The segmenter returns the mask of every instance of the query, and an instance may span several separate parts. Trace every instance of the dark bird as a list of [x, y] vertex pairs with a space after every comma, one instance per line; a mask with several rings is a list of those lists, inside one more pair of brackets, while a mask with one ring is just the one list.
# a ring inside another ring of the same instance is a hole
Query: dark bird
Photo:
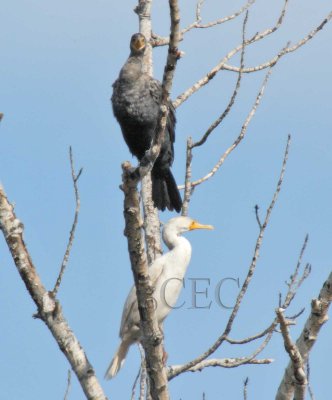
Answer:
[[[141, 160], [151, 145], [152, 141], [156, 134], [155, 130], [157, 125], [162, 94], [162, 86], [159, 81], [149, 76], [146, 72], [143, 58], [147, 43], [144, 35], [137, 33], [132, 36], [130, 44], [130, 55], [120, 72], [119, 77], [113, 84], [113, 94], [111, 100], [114, 114], [121, 127], [123, 136], [132, 154]], [[169, 109], [165, 131], [164, 140], [158, 157], [152, 169], [152, 196], [155, 206], [162, 211], [166, 209], [180, 211], [182, 206], [182, 200], [174, 178], [170, 169], [174, 159], [175, 123], [176, 125], [175, 110], [170, 100], [167, 105]]]

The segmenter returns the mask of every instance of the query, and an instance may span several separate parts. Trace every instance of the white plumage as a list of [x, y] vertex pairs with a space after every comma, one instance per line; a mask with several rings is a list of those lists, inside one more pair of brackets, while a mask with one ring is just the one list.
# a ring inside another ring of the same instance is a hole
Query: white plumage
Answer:
[[[183, 279], [191, 257], [191, 246], [189, 241], [180, 235], [185, 232], [196, 229], [213, 229], [212, 225], [202, 225], [188, 217], [176, 217], [168, 221], [163, 230], [163, 239], [170, 251], [157, 259], [153, 262], [149, 269], [149, 273], [151, 281], [154, 287], [154, 298], [156, 302], [156, 316], [160, 325], [175, 305], [183, 285]], [[130, 346], [134, 343], [139, 341], [141, 336], [140, 327], [140, 320], [136, 295], [136, 289], [134, 285], [129, 293], [124, 306], [119, 334], [121, 342], [105, 374], [105, 379], [110, 379], [116, 375], [123, 365], [127, 353]]]

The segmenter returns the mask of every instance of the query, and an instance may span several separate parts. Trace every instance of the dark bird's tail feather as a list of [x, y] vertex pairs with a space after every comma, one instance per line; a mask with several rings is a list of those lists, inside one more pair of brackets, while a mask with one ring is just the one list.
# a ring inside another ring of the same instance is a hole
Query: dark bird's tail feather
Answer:
[[159, 209], [163, 211], [167, 208], [171, 211], [175, 210], [178, 212], [180, 212], [182, 205], [182, 200], [174, 178], [170, 169], [168, 168], [166, 171], [164, 170], [161, 175], [160, 171], [152, 171], [152, 196], [155, 206]]

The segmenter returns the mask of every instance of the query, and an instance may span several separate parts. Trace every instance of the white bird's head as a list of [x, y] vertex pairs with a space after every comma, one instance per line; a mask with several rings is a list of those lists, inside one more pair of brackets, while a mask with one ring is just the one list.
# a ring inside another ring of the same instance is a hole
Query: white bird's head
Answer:
[[189, 217], [179, 216], [181, 217], [176, 217], [171, 219], [164, 225], [163, 232], [163, 238], [164, 242], [169, 246], [167, 247], [173, 247], [171, 244], [175, 238], [179, 236], [183, 233], [189, 231], [199, 229], [206, 229], [210, 230], [214, 229], [212, 225], [204, 225]]

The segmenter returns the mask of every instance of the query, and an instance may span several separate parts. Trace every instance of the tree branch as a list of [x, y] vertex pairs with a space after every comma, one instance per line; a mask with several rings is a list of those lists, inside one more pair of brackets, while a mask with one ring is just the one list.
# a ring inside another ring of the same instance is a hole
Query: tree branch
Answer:
[[[274, 360], [269, 358], [263, 359], [248, 359], [243, 357], [241, 358], [235, 358], [213, 359], [205, 360], [197, 364], [185, 372], [201, 372], [204, 368], [211, 367], [234, 368], [238, 367], [241, 365], [256, 365], [271, 364]], [[168, 368], [170, 376], [177, 375], [178, 370], [183, 366], [180, 365], [169, 366]]]
[[147, 260], [142, 233], [143, 222], [140, 212], [140, 203], [139, 194], [137, 190], [138, 180], [133, 178], [131, 166], [128, 162], [122, 165], [123, 171], [123, 183], [122, 187], [125, 196], [124, 201], [125, 235], [128, 241], [128, 248], [136, 289], [136, 293], [141, 324], [142, 334], [142, 344], [144, 348], [146, 358], [147, 370], [150, 380], [150, 389], [153, 400], [169, 400], [166, 371], [163, 362], [163, 338], [159, 328], [155, 312], [155, 308], [153, 294], [154, 289], [151, 283], [148, 268]]
[[187, 216], [188, 214], [188, 210], [191, 196], [193, 191], [191, 183], [191, 167], [193, 155], [192, 154], [192, 138], [188, 137], [187, 141], [186, 154], [186, 171], [185, 176], [184, 195], [182, 209], [182, 216]]
[[[236, 317], [242, 301], [250, 283], [254, 273], [259, 255], [265, 231], [268, 225], [272, 211], [277, 200], [283, 181], [288, 157], [290, 142], [290, 135], [288, 138], [283, 160], [282, 166], [277, 186], [270, 204], [266, 212], [266, 215], [256, 242], [254, 253], [246, 278], [237, 297], [235, 305], [227, 323], [224, 331], [210, 348], [198, 357], [177, 369], [176, 373], [169, 375], [169, 380], [180, 374], [190, 369], [204, 360], [214, 353], [227, 338], [232, 328], [233, 323]], [[265, 340], [267, 342], [271, 339], [272, 331]], [[254, 358], [255, 354], [251, 357]]]
[[[150, 171], [151, 171], [153, 165], [152, 163], [150, 170], [146, 172], [145, 176], [142, 175], [142, 184], [141, 189], [144, 214], [144, 227], [146, 248], [148, 261], [149, 265], [153, 262], [155, 258], [162, 254], [162, 248], [160, 230], [160, 223], [157, 210], [154, 206], [154, 203], [152, 199], [152, 183]], [[152, 0], [139, 0], [135, 11], [139, 18], [139, 30], [146, 38], [148, 43], [150, 42], [151, 36], [151, 14]], [[147, 66], [147, 72], [151, 77], [153, 74], [153, 68], [152, 49], [149, 44], [144, 54], [144, 65]]]
[[227, 61], [240, 51], [242, 50], [243, 46], [248, 46], [270, 35], [276, 31], [280, 27], [283, 22], [286, 11], [286, 8], [289, 0], [285, 0], [284, 6], [278, 19], [277, 23], [271, 28], [269, 28], [264, 31], [256, 33], [254, 36], [239, 45], [233, 49], [213, 68], [202, 78], [180, 95], [176, 99], [173, 103], [174, 107], [177, 108], [192, 95], [212, 80], [219, 71], [222, 70]]
[[69, 394], [71, 386], [71, 371], [69, 368], [67, 378], [67, 384], [66, 391], [64, 396], [64, 400], [68, 400], [69, 398]]
[[210, 126], [201, 139], [193, 144], [192, 148], [200, 146], [204, 144], [210, 135], [222, 122], [228, 114], [233, 106], [239, 90], [241, 82], [242, 76], [242, 71], [244, 67], [245, 42], [246, 26], [248, 19], [248, 10], [243, 22], [242, 31], [242, 43], [243, 45], [241, 53], [240, 63], [240, 67], [237, 82], [229, 103], [224, 111]]
[[0, 185], [0, 228], [3, 233], [8, 246], [18, 271], [30, 295], [38, 308], [38, 317], [43, 320], [51, 332], [59, 347], [69, 362], [78, 379], [87, 398], [95, 400], [107, 400], [105, 395], [96, 377], [92, 366], [88, 360], [84, 351], [64, 317], [59, 302], [55, 300], [51, 293], [46, 290], [34, 266], [23, 239], [23, 225], [16, 217], [13, 207], [9, 202], [2, 187]]
[[[224, 153], [216, 164], [209, 173], [208, 173], [203, 177], [197, 180], [192, 182], [191, 184], [192, 188], [201, 184], [212, 177], [217, 172], [231, 152], [239, 145], [245, 136], [248, 126], [256, 112], [264, 93], [267, 84], [270, 76], [272, 72], [271, 68], [266, 75], [263, 82], [254, 104], [247, 117], [242, 127], [239, 135], [233, 143]], [[185, 187], [181, 184], [178, 189], [182, 189]]]
[[[257, 72], [270, 67], [274, 65], [277, 60], [287, 54], [295, 51], [304, 45], [316, 35], [319, 31], [323, 29], [326, 24], [331, 20], [332, 16], [332, 12], [330, 12], [322, 22], [306, 36], [300, 40], [294, 45], [285, 47], [280, 53], [268, 61], [253, 67], [248, 67], [243, 69], [241, 73], [248, 73]], [[239, 72], [239, 68], [235, 66], [227, 65], [229, 64], [224, 64], [222, 69], [234, 72]]]
[[69, 149], [69, 154], [72, 178], [74, 189], [76, 206], [75, 210], [74, 219], [71, 229], [68, 242], [60, 270], [60, 272], [53, 290], [52, 289], [52, 293], [55, 298], [60, 287], [63, 275], [67, 266], [72, 246], [73, 245], [76, 228], [78, 221], [78, 217], [80, 209], [80, 199], [77, 182], [80, 177], [83, 170], [82, 167], [79, 171], [77, 175], [76, 175], [74, 167], [73, 157], [71, 145]]
[[[304, 364], [308, 361], [309, 354], [317, 339], [321, 328], [328, 319], [328, 310], [332, 300], [332, 273], [330, 273], [321, 290], [317, 299], [313, 299], [311, 303], [311, 312], [306, 322], [302, 332], [296, 342], [296, 345], [301, 355]], [[276, 400], [289, 400], [293, 399], [294, 392], [295, 392], [293, 363], [291, 361], [287, 367], [277, 393]]]
[[248, 377], [244, 380], [243, 385], [243, 396], [244, 400], [247, 400], [247, 391], [249, 382], [249, 378]]
[[[164, 139], [165, 129], [167, 121], [169, 96], [172, 86], [173, 78], [177, 61], [181, 55], [178, 50], [180, 14], [177, 0], [169, 0], [171, 22], [170, 35], [170, 39], [166, 64], [164, 70], [162, 85], [162, 93], [159, 116], [151, 148], [146, 152], [135, 172], [138, 177], [143, 180], [142, 185], [142, 194], [144, 207], [145, 225], [146, 240], [149, 263], [152, 263], [155, 258], [162, 253], [159, 228], [160, 224], [157, 211], [154, 207], [151, 194], [152, 184], [151, 180], [149, 176], [160, 151]], [[140, 17], [140, 29], [143, 34], [150, 28], [147, 38], [150, 39], [151, 25], [150, 4], [148, 8], [143, 0], [141, 0], [138, 13]]]
[[[228, 16], [220, 18], [210, 22], [203, 24], [201, 22], [202, 19], [201, 14], [201, 10], [204, 0], [198, 0], [196, 7], [196, 20], [185, 28], [181, 30], [180, 35], [180, 41], [184, 40], [184, 35], [188, 32], [195, 28], [201, 29], [202, 28], [208, 28], [225, 23], [234, 19], [241, 15], [244, 12], [249, 9], [249, 7], [255, 3], [255, 0], [250, 0], [236, 12]], [[154, 47], [167, 45], [169, 42], [169, 37], [162, 37], [158, 35], [153, 33], [152, 36], [152, 46]]]
[[225, 341], [233, 345], [237, 345], [246, 344], [256, 340], [266, 335], [272, 331], [275, 327], [275, 323], [273, 322], [270, 326], [263, 331], [255, 335], [239, 340], [232, 339], [228, 337], [225, 338]]
[[277, 308], [276, 312], [284, 342], [285, 348], [290, 357], [293, 369], [295, 381], [294, 383], [295, 387], [296, 397], [295, 395], [296, 400], [304, 400], [305, 395], [305, 391], [307, 384], [307, 380], [303, 360], [299, 351], [296, 345], [292, 342], [289, 331], [287, 322], [283, 314], [284, 310], [281, 308]]
[[[148, 269], [148, 263], [153, 261], [157, 253], [161, 251], [160, 240], [157, 238], [157, 247], [155, 247], [155, 234], [160, 238], [158, 213], [152, 205], [151, 186], [151, 179], [145, 176], [150, 175], [153, 166], [158, 156], [163, 142], [168, 112], [169, 93], [171, 89], [176, 63], [179, 56], [177, 46], [179, 38], [179, 10], [177, 0], [169, 0], [171, 23], [170, 40], [167, 59], [163, 78], [160, 111], [153, 141], [150, 148], [140, 162], [138, 167], [133, 170], [128, 162], [123, 164], [123, 183], [122, 188], [125, 194], [124, 213], [126, 224], [125, 234], [128, 240], [128, 246], [133, 274], [136, 288], [136, 292], [143, 336], [142, 341], [146, 357], [147, 370], [149, 377], [151, 395], [153, 399], [169, 399], [166, 372], [162, 361], [163, 353], [162, 335], [159, 328], [154, 309], [153, 288], [151, 284]], [[140, 0], [136, 10], [140, 20], [140, 30], [149, 41], [151, 29], [151, 1]], [[142, 186], [145, 220], [145, 228], [148, 260], [144, 247], [141, 229], [143, 225], [139, 205], [139, 196], [137, 190], [138, 181], [144, 178]]]

